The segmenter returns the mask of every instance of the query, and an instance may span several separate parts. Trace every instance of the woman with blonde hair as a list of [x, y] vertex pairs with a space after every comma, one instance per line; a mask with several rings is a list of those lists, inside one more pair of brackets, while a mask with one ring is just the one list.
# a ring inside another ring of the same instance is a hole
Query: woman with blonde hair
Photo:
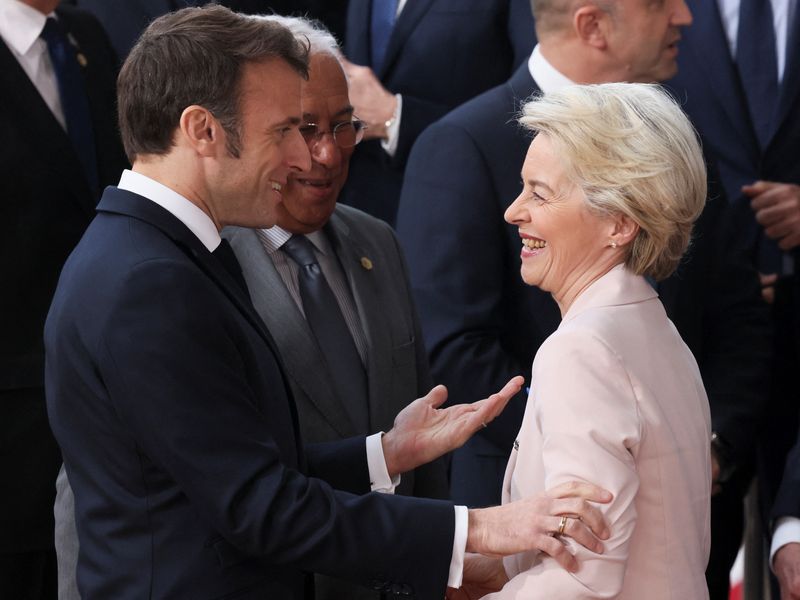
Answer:
[[567, 573], [543, 553], [531, 552], [500, 559], [468, 556], [463, 589], [452, 597], [473, 598], [503, 586], [487, 600], [600, 598], [701, 600], [708, 597], [704, 574], [710, 546], [710, 418], [707, 398], [696, 362], [664, 311], [653, 284], [673, 273], [689, 244], [692, 225], [703, 209], [706, 193], [705, 166], [696, 134], [678, 105], [659, 86], [620, 83], [571, 87], [527, 103], [520, 123], [536, 133], [522, 168], [524, 190], [507, 210], [504, 218], [520, 230], [523, 280], [553, 294], [562, 314], [561, 326], [541, 345], [533, 364], [531, 391], [524, 419], [505, 474], [503, 502], [510, 502], [568, 480], [591, 480], [614, 493], [613, 502], [601, 507], [612, 530], [602, 555], [585, 550], [561, 535], [570, 525], [570, 515], [563, 515], [553, 536], [578, 558], [579, 570]]

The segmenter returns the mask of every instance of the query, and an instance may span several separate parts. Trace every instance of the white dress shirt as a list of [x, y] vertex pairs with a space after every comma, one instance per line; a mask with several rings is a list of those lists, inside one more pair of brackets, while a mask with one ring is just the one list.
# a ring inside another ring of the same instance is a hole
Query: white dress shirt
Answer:
[[39, 37], [45, 25], [47, 16], [55, 17], [54, 13], [47, 15], [17, 0], [0, 0], [0, 36], [8, 47], [62, 127], [66, 130], [66, 123], [59, 92], [57, 80], [45, 41]]
[[[125, 169], [117, 188], [137, 194], [152, 201], [166, 210], [185, 225], [211, 253], [222, 242], [219, 233], [210, 217], [196, 205], [170, 188], [140, 173]], [[393, 493], [400, 480], [399, 476], [393, 479], [389, 476], [381, 443], [382, 431], [366, 437], [366, 449], [371, 491], [382, 493]], [[467, 539], [468, 511], [465, 506], [455, 506], [456, 528], [453, 545], [453, 551], [448, 578], [448, 587], [460, 587], [462, 579], [463, 563]]]

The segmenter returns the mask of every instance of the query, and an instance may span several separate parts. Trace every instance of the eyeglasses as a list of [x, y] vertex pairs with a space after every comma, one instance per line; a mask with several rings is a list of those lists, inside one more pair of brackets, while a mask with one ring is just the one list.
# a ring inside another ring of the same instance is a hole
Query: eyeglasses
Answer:
[[349, 121], [340, 123], [334, 126], [331, 131], [320, 130], [319, 126], [314, 123], [305, 123], [298, 128], [300, 132], [307, 144], [316, 143], [320, 141], [325, 134], [330, 133], [335, 144], [340, 148], [349, 148], [358, 144], [363, 138], [364, 132], [367, 126], [364, 122], [356, 118], [354, 118]]

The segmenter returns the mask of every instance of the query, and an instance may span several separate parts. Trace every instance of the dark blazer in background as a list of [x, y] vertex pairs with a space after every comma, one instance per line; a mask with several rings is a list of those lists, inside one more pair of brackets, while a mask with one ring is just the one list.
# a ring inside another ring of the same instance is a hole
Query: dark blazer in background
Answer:
[[[367, 376], [369, 387], [369, 426], [367, 431], [358, 430], [346, 416], [350, 413], [333, 394], [333, 384], [326, 370], [320, 366], [324, 361], [313, 334], [254, 230], [241, 228], [228, 228], [224, 233], [237, 255], [255, 308], [273, 337], [283, 359], [286, 373], [297, 408], [301, 434], [306, 442], [329, 442], [390, 429], [395, 416], [411, 401], [426, 394], [432, 387], [425, 351], [403, 257], [392, 229], [385, 223], [350, 207], [338, 205], [325, 230], [342, 267], [367, 341]], [[403, 475], [395, 493], [422, 497], [448, 498], [449, 492], [444, 462], [440, 460]], [[335, 600], [378, 597], [378, 593], [364, 588], [355, 588], [339, 580], [317, 578], [315, 598]], [[369, 259], [369, 268], [364, 267], [363, 258]]]
[[[515, 122], [522, 102], [538, 90], [525, 63], [508, 82], [463, 105], [429, 128], [420, 138], [409, 159], [398, 216], [398, 235], [405, 251], [435, 382], [447, 384], [453, 402], [487, 393], [515, 374], [529, 376], [531, 362], [541, 342], [559, 325], [559, 310], [549, 294], [524, 284], [520, 276], [520, 240], [517, 229], [503, 221], [504, 211], [521, 190], [520, 172], [531, 137]], [[759, 411], [766, 378], [769, 349], [768, 321], [755, 273], [741, 256], [731, 250], [725, 203], [714, 193], [696, 227], [694, 246], [676, 274], [658, 287], [668, 313], [697, 359], [710, 398], [713, 426], [721, 434], [744, 445], [752, 442], [752, 415]], [[478, 506], [498, 503], [503, 475], [509, 452], [519, 429], [526, 397], [520, 392], [500, 416], [453, 455], [451, 490], [454, 501]]]
[[332, 574], [381, 589], [398, 589], [425, 599], [443, 596], [455, 526], [450, 502], [343, 493], [308, 475], [323, 475], [332, 486], [361, 493], [369, 490], [363, 435], [331, 445], [304, 446], [298, 433], [296, 410], [275, 343], [244, 292], [221, 264], [184, 225], [161, 207], [135, 194], [109, 187], [98, 208], [98, 214], [65, 266], [46, 326], [48, 412], [74, 493], [80, 547], [78, 586], [84, 598], [216, 597], [301, 599], [305, 592], [303, 570]]
[[[757, 255], [756, 246], [763, 234], [750, 207], [750, 200], [741, 193], [741, 186], [760, 179], [800, 185], [800, 24], [799, 13], [790, 31], [784, 76], [779, 95], [777, 117], [774, 121], [770, 140], [764, 149], [760, 148], [748, 109], [740, 78], [731, 55], [716, 2], [695, 2], [690, 5], [694, 16], [693, 26], [683, 30], [678, 74], [669, 84], [706, 141], [706, 150], [718, 164], [721, 178], [734, 212], [735, 234], [754, 262]], [[772, 312], [775, 335], [774, 365], [769, 405], [765, 413], [759, 437], [760, 458], [758, 468], [762, 494], [762, 509], [768, 514], [782, 477], [786, 454], [797, 439], [799, 383], [797, 372], [800, 355], [800, 302], [799, 277], [795, 275], [783, 279], [776, 288], [776, 297]], [[800, 517], [800, 491], [798, 489], [794, 515]]]
[[[390, 92], [404, 95], [398, 147], [394, 157], [390, 158], [377, 141], [364, 142], [357, 147], [351, 160], [349, 177], [340, 200], [394, 224], [406, 160], [414, 141], [427, 126], [463, 102], [508, 79], [518, 65], [528, 58], [535, 43], [534, 25], [529, 0], [408, 0], [392, 31], [383, 65], [375, 75]], [[370, 0], [349, 0], [345, 54], [354, 63], [371, 66], [370, 43]]]
[[[4, 292], [0, 296], [0, 437], [3, 449], [0, 453], [0, 470], [6, 483], [0, 514], [0, 552], [21, 552], [53, 546], [53, 522], [52, 507], [60, 456], [48, 426], [44, 402], [44, 349], [42, 339], [45, 319], [61, 267], [92, 218], [97, 197], [91, 189], [67, 135], [9, 49], [0, 41], [0, 158], [0, 179], [3, 188], [0, 215], [5, 226], [0, 253], [0, 278]], [[87, 60], [83, 70], [92, 118], [100, 187], [116, 182], [126, 161], [117, 135], [115, 102], [116, 58], [107, 38], [96, 19], [86, 13], [65, 5], [56, 12]]]

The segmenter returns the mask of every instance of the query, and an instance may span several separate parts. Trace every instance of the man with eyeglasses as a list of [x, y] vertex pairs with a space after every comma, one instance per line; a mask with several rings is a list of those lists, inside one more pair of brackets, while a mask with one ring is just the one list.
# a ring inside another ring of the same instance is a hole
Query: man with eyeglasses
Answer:
[[[284, 362], [298, 410], [302, 437], [308, 442], [326, 442], [355, 435], [389, 430], [395, 415], [412, 400], [425, 394], [433, 387], [404, 262], [393, 230], [384, 222], [336, 201], [348, 175], [349, 161], [355, 147], [363, 138], [364, 126], [354, 115], [344, 74], [338, 59], [336, 42], [327, 32], [315, 29], [305, 20], [271, 17], [289, 28], [298, 38], [311, 40], [309, 79], [301, 84], [302, 134], [309, 147], [312, 162], [310, 170], [291, 174], [282, 191], [282, 200], [277, 209], [277, 225], [269, 229], [227, 228], [223, 233], [235, 251], [255, 307], [275, 339]], [[445, 470], [440, 460], [403, 475], [394, 493], [446, 499], [449, 493]], [[316, 575], [316, 599], [377, 599], [378, 592], [338, 580]], [[331, 292], [317, 316], [306, 286], [302, 266], [304, 250], [312, 253], [304, 261], [315, 261]], [[327, 331], [337, 321], [343, 334], [330, 343], [325, 339], [336, 332]]]

